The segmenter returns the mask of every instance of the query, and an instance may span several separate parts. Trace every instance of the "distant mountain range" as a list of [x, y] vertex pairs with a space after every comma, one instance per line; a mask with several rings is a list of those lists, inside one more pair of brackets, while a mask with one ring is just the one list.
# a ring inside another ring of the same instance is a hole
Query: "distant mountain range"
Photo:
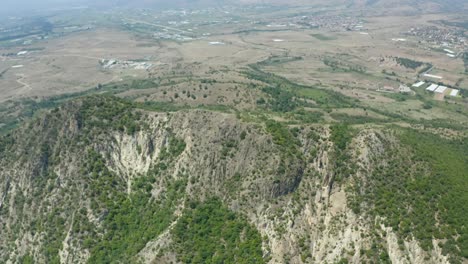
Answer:
[[132, 1], [116, 0], [114, 1], [96, 1], [108, 6], [150, 7], [180, 7], [203, 6], [207, 6], [233, 4], [269, 4], [292, 5], [338, 5], [336, 4], [343, 5], [361, 7], [390, 7], [395, 8], [408, 6], [415, 7], [436, 6], [444, 9], [448, 8], [453, 9], [457, 9], [466, 8], [468, 4], [467, 0], [383, 0], [332, 0], [328, 1], [318, 0], [175, 0], [171, 1], [159, 0], [142, 0]]

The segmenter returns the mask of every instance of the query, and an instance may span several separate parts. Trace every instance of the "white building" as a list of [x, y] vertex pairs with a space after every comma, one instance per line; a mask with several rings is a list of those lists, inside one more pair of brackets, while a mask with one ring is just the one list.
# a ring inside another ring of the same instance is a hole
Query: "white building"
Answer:
[[456, 52], [453, 51], [448, 49], [444, 49], [445, 52], [453, 54]]
[[450, 92], [450, 96], [457, 96], [459, 92], [460, 91], [456, 89], [452, 89], [451, 94]]
[[430, 86], [425, 89], [428, 91], [434, 92], [438, 87], [439, 86], [435, 84], [431, 84]]
[[429, 74], [424, 74], [425, 78], [426, 77], [437, 79], [442, 79], [443, 77], [435, 75]]
[[400, 83], [399, 90], [401, 93], [409, 93], [413, 91], [407, 86], [402, 84], [401, 84]]
[[448, 88], [444, 86], [440, 86], [433, 92], [440, 93], [444, 93], [447, 89]]
[[424, 81], [420, 81], [420, 82], [413, 84], [412, 87], [416, 87], [416, 88], [420, 87], [426, 83]]

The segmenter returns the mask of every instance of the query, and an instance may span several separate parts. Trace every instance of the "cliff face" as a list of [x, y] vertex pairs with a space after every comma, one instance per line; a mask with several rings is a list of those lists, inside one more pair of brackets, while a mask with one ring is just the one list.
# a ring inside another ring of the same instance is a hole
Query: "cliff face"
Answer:
[[105, 255], [107, 246], [119, 254], [122, 262], [139, 260], [145, 263], [161, 263], [180, 260], [174, 242], [172, 230], [189, 207], [190, 201], [203, 201], [216, 197], [233, 212], [244, 217], [264, 238], [261, 244], [264, 260], [270, 263], [333, 263], [346, 260], [350, 263], [362, 263], [366, 261], [401, 263], [449, 263], [434, 239], [432, 250], [423, 250], [416, 239], [407, 239], [401, 242], [391, 227], [385, 227], [385, 222], [354, 210], [350, 206], [357, 194], [353, 190], [359, 179], [365, 182], [375, 168], [385, 163], [389, 151], [398, 146], [399, 142], [390, 132], [375, 128], [363, 128], [351, 138], [344, 149], [339, 149], [330, 127], [326, 125], [290, 127], [272, 121], [248, 122], [233, 114], [196, 110], [164, 113], [139, 110], [119, 100], [104, 97], [79, 100], [65, 105], [16, 130], [0, 142], [0, 262], [9, 263], [32, 260], [38, 263], [76, 263], [95, 262]]

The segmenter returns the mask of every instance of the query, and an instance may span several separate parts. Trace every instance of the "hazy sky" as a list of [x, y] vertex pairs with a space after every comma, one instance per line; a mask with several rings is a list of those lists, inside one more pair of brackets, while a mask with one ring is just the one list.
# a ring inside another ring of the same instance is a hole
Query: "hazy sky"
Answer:
[[111, 7], [122, 6], [141, 7], [143, 6], [148, 7], [188, 7], [194, 4], [196, 5], [211, 4], [221, 4], [229, 0], [0, 0], [0, 14], [4, 15], [10, 13], [12, 14], [23, 13], [27, 11], [32, 11], [54, 9], [70, 8], [79, 6], [102, 7]]
[[0, 13], [4, 14], [13, 13], [19, 13], [29, 11], [56, 8], [63, 8], [77, 6], [81, 5], [85, 5], [91, 1], [87, 0], [2, 0], [0, 6]]

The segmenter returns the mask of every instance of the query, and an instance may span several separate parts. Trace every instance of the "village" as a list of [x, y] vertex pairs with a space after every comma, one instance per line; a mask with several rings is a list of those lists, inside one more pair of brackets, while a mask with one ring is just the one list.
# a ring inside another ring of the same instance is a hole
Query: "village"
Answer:
[[[415, 27], [411, 29], [405, 34], [409, 36], [414, 36], [419, 38], [427, 42], [445, 47], [451, 46], [457, 48], [461, 50], [467, 48], [468, 42], [467, 38], [464, 34], [463, 31], [449, 28], [442, 28], [435, 26], [426, 26], [422, 27]], [[453, 54], [456, 52], [447, 52]]]

